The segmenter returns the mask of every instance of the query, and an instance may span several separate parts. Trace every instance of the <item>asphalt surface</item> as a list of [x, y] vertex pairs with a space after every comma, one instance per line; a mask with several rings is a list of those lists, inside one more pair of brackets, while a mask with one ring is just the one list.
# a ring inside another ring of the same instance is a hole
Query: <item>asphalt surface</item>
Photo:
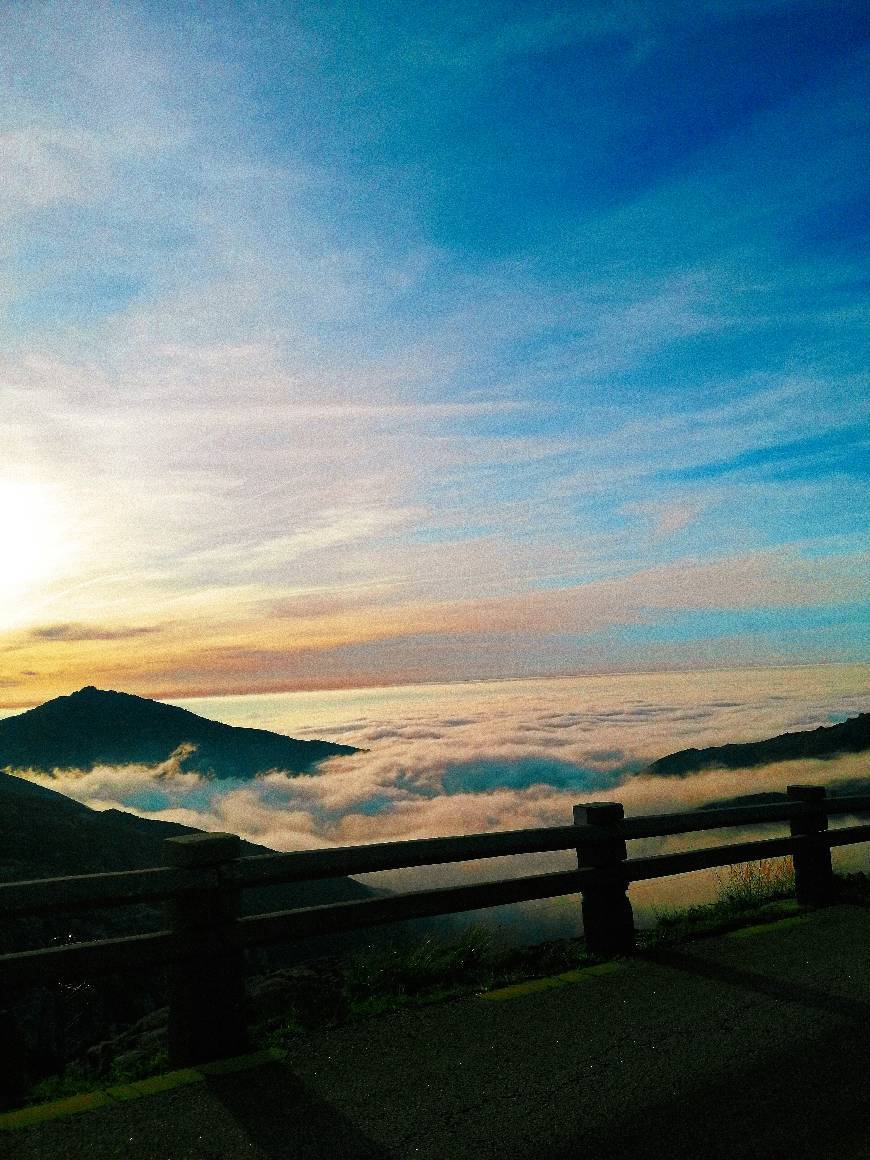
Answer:
[[620, 964], [608, 972], [581, 973], [575, 982], [486, 999], [477, 997], [396, 1013], [301, 1037], [285, 1060], [43, 1124], [0, 1134], [0, 1157], [18, 1160], [144, 1158], [159, 1160], [406, 1160], [596, 1160], [781, 1158], [870, 1157], [870, 910], [839, 906], [784, 923], [697, 942]]

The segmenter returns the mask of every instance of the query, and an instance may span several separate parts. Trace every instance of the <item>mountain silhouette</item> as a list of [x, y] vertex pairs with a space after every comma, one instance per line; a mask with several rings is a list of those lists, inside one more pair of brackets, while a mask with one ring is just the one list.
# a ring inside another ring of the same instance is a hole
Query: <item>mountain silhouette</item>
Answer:
[[791, 760], [834, 757], [838, 754], [860, 752], [870, 749], [870, 713], [862, 713], [856, 717], [828, 727], [779, 735], [773, 738], [755, 742], [729, 744], [701, 749], [691, 748], [676, 752], [654, 762], [642, 772], [664, 777], [683, 777], [704, 770], [718, 768], [744, 768]]
[[0, 720], [0, 769], [50, 772], [61, 767], [88, 770], [98, 765], [159, 764], [172, 758], [178, 770], [222, 778], [251, 778], [274, 769], [291, 774], [308, 773], [326, 758], [360, 752], [353, 747], [319, 740], [300, 740], [266, 730], [236, 727], [212, 721], [181, 708], [125, 693], [86, 687], [70, 695], [58, 697], [24, 713]]

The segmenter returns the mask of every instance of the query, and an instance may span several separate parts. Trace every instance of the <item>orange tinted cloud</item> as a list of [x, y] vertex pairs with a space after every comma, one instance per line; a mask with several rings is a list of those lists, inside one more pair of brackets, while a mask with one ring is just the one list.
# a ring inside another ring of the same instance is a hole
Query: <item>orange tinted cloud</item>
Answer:
[[[153, 695], [327, 687], [497, 675], [545, 672], [564, 667], [572, 654], [547, 645], [548, 634], [596, 634], [627, 625], [653, 623], [669, 614], [689, 610], [816, 606], [858, 599], [864, 587], [863, 556], [845, 555], [821, 562], [769, 551], [705, 562], [693, 559], [561, 589], [538, 589], [496, 598], [441, 601], [399, 601], [391, 590], [363, 587], [358, 598], [346, 592], [305, 593], [267, 600], [259, 590], [232, 609], [233, 592], [213, 591], [178, 604], [178, 619], [152, 625], [81, 623], [40, 624], [6, 638], [4, 703], [11, 708], [92, 683]], [[575, 664], [608, 664], [606, 651], [575, 652]], [[672, 646], [667, 664], [692, 664], [692, 649]]]

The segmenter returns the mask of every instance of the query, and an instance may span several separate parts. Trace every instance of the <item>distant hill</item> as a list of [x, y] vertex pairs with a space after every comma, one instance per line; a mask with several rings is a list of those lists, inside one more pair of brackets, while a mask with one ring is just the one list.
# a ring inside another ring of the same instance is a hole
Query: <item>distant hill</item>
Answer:
[[35, 708], [0, 721], [0, 770], [30, 769], [47, 773], [59, 768], [90, 769], [98, 765], [153, 764], [164, 762], [183, 746], [179, 769], [220, 778], [252, 778], [273, 769], [293, 774], [307, 773], [326, 758], [358, 752], [354, 747], [317, 740], [303, 741], [265, 730], [235, 727], [208, 720], [184, 709], [121, 692], [105, 691], [88, 686], [70, 695], [56, 698]]
[[813, 730], [785, 734], [757, 742], [729, 744], [701, 749], [691, 748], [674, 753], [654, 762], [641, 772], [662, 777], [683, 777], [706, 769], [750, 767], [791, 760], [834, 757], [838, 754], [862, 752], [870, 748], [870, 713], [862, 713], [856, 717], [829, 727], [819, 727]]
[[[790, 800], [784, 791], [765, 791], [763, 792], [739, 795], [706, 803], [697, 808], [705, 810], [711, 809], [786, 803]], [[870, 777], [852, 780], [843, 780], [827, 783], [827, 795], [832, 798], [870, 795]]]

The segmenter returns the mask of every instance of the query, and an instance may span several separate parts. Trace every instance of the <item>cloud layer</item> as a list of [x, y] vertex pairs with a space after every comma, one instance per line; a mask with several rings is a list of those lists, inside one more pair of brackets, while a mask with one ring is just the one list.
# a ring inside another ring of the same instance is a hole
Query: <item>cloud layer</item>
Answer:
[[[547, 682], [507, 682], [428, 689], [387, 691], [366, 718], [347, 717], [349, 705], [338, 694], [309, 732], [367, 747], [367, 752], [326, 762], [315, 775], [291, 779], [277, 772], [252, 782], [211, 781], [180, 772], [174, 758], [159, 767], [99, 768], [85, 774], [59, 770], [57, 779], [37, 779], [97, 809], [116, 808], [212, 830], [226, 830], [280, 851], [568, 823], [575, 803], [591, 800], [621, 800], [629, 815], [690, 808], [731, 796], [777, 789], [794, 782], [813, 784], [868, 777], [865, 754], [739, 770], [708, 771], [683, 779], [651, 778], [638, 772], [652, 759], [681, 748], [752, 739], [831, 722], [870, 707], [861, 672], [854, 670], [798, 670], [750, 674], [712, 674]], [[403, 888], [473, 876], [482, 878], [534, 872], [571, 864], [559, 854], [377, 876], [377, 882]], [[669, 897], [693, 898], [710, 888], [710, 876], [636, 888], [641, 909]], [[235, 707], [238, 724], [273, 724], [294, 699], [251, 697]], [[681, 848], [692, 838], [638, 844], [647, 852]]]

